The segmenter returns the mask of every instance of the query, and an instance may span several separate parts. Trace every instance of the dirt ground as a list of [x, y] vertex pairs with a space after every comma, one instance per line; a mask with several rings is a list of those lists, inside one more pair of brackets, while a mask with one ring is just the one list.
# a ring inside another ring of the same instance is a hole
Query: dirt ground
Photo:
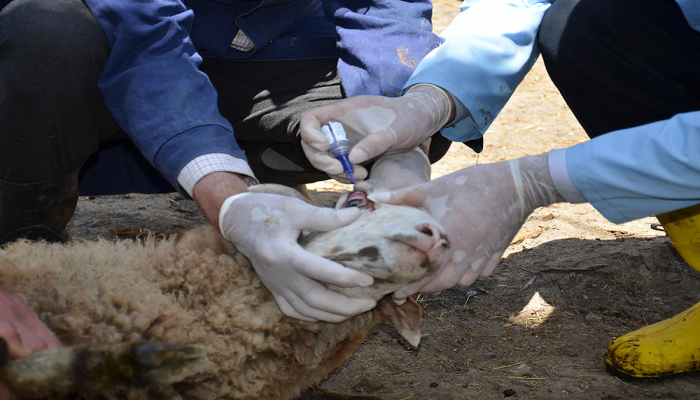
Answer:
[[[653, 229], [654, 217], [619, 225], [608, 222], [590, 206], [561, 204], [535, 211], [513, 243], [493, 276], [478, 281], [475, 285], [417, 298], [424, 310], [422, 343], [414, 350], [385, 324], [376, 326], [350, 359], [318, 386], [320, 390], [391, 400], [422, 399], [490, 399], [509, 397], [524, 399], [593, 399], [700, 398], [700, 373], [685, 374], [666, 379], [646, 380], [624, 380], [607, 373], [602, 362], [605, 348], [614, 337], [677, 314], [700, 301], [700, 274], [689, 267], [674, 251], [664, 233]], [[542, 62], [538, 62], [486, 135], [485, 150], [478, 156], [460, 143], [453, 145], [447, 156], [433, 167], [434, 178], [468, 166], [540, 153], [588, 140], [547, 75]], [[135, 195], [82, 198], [68, 230], [76, 239], [132, 237], [146, 230], [166, 236], [205, 222], [194, 204], [175, 195]], [[458, 11], [459, 2], [436, 0], [435, 30], [440, 32]], [[327, 199], [350, 187], [329, 181], [311, 185], [314, 195]]]

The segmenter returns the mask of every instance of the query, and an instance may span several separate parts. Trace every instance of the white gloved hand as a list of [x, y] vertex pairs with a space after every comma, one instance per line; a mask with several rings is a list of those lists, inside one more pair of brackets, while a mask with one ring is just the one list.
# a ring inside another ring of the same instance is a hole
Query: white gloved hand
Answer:
[[452, 117], [454, 106], [449, 94], [439, 87], [426, 84], [420, 84], [411, 87], [404, 96], [394, 98], [379, 96], [356, 96], [307, 111], [301, 117], [301, 143], [308, 160], [318, 169], [337, 179], [343, 176], [343, 170], [340, 162], [328, 154], [329, 143], [321, 131], [321, 124], [331, 120], [337, 120], [343, 124], [352, 148], [348, 158], [355, 168], [355, 178], [360, 181], [367, 176], [367, 172], [360, 164], [373, 160], [382, 155], [404, 152], [413, 149], [443, 127]]
[[472, 166], [426, 183], [390, 192], [377, 193], [370, 196], [372, 200], [383, 203], [404, 204], [423, 207], [446, 228], [451, 244], [450, 254], [446, 259], [446, 263], [435, 273], [397, 291], [394, 296], [397, 302], [417, 292], [433, 293], [459, 285], [468, 286], [481, 276], [488, 276], [493, 273], [502, 255], [529, 215], [537, 208], [564, 200], [554, 185], [549, 172], [547, 153], [498, 163]]
[[346, 226], [360, 216], [360, 210], [352, 208], [337, 210], [329, 208], [316, 207], [296, 198], [266, 193], [242, 193], [228, 198], [223, 204], [219, 216], [219, 223], [222, 234], [236, 245], [237, 249], [248, 258], [261, 280], [274, 296], [282, 312], [288, 316], [307, 321], [340, 322], [371, 309], [377, 304], [373, 299], [354, 299], [327, 289], [319, 281], [343, 287], [361, 286], [365, 287], [373, 284], [373, 278], [367, 274], [348, 268], [305, 250], [296, 242], [302, 229], [326, 231]]

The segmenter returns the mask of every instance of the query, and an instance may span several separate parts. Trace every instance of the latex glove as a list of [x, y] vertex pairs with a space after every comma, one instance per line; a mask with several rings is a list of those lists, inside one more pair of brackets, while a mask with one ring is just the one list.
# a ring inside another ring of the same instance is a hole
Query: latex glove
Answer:
[[[0, 336], [7, 342], [9, 358], [19, 358], [26, 357], [37, 351], [49, 348], [61, 347], [61, 343], [51, 330], [42, 323], [34, 312], [24, 303], [4, 289], [0, 287]], [[9, 388], [0, 382], [0, 400], [9, 400], [11, 396]]]
[[305, 250], [296, 242], [302, 230], [327, 231], [347, 225], [360, 216], [360, 210], [352, 208], [339, 210], [314, 206], [296, 198], [266, 193], [242, 193], [228, 198], [223, 204], [219, 216], [219, 223], [222, 234], [229, 240], [250, 260], [261, 280], [273, 295], [284, 315], [307, 321], [339, 322], [376, 307], [374, 299], [355, 299], [327, 289], [319, 281], [343, 287], [361, 286], [365, 287], [373, 284], [373, 278], [367, 274], [348, 268]]
[[343, 123], [352, 148], [348, 158], [354, 166], [356, 179], [361, 180], [367, 176], [367, 171], [360, 164], [373, 160], [382, 155], [404, 152], [413, 149], [443, 127], [452, 117], [454, 106], [448, 93], [439, 87], [420, 83], [411, 87], [404, 96], [393, 98], [381, 96], [358, 96], [345, 99], [332, 104], [306, 111], [302, 116], [300, 126], [302, 147], [311, 164], [335, 178], [343, 176], [343, 170], [340, 162], [328, 154], [329, 143], [320, 129], [322, 124], [331, 120], [337, 120]]
[[538, 207], [546, 206], [556, 202], [564, 201], [553, 183], [549, 171], [547, 153], [504, 162], [469, 167], [426, 183], [390, 192], [377, 193], [370, 196], [373, 201], [395, 204], [404, 204], [423, 207], [445, 227], [451, 243], [451, 254], [446, 257], [446, 263], [435, 273], [397, 291], [394, 296], [398, 302], [417, 292], [433, 293], [459, 285], [468, 286], [481, 276], [488, 276], [493, 273], [502, 255], [529, 215]]

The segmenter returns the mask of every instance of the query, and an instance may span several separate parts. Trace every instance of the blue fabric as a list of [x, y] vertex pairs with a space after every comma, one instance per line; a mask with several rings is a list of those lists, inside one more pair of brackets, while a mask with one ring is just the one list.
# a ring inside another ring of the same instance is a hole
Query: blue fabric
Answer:
[[81, 169], [79, 177], [79, 192], [82, 196], [101, 195], [110, 195], [128, 193], [142, 193], [146, 194], [174, 192], [176, 189], [154, 168], [148, 162], [142, 155], [137, 147], [127, 139], [126, 140], [101, 142], [98, 151], [89, 158]]
[[586, 200], [612, 222], [621, 223], [648, 216], [655, 215], [691, 206], [700, 203], [700, 111], [675, 115], [671, 119], [606, 134], [566, 149], [566, 156], [569, 174], [574, 184]]
[[[87, 5], [104, 31], [111, 47], [111, 54], [99, 82], [103, 98], [115, 119], [148, 161], [177, 189], [177, 176], [182, 167], [197, 156], [210, 153], [225, 153], [245, 160], [245, 155], [236, 143], [230, 123], [218, 112], [216, 91], [205, 74], [198, 69], [203, 58], [246, 60], [280, 60], [339, 57], [339, 72], [344, 90], [348, 95], [365, 94], [398, 95], [420, 59], [439, 43], [430, 23], [432, 5], [428, 0], [186, 0], [86, 0]], [[228, 47], [240, 27], [255, 42], [255, 49], [248, 52], [233, 50]], [[102, 161], [86, 167], [106, 172], [115, 169]], [[117, 190], [132, 191], [128, 186]], [[131, 157], [123, 157], [126, 164]]]
[[679, 5], [689, 24], [693, 29], [700, 32], [700, 3], [696, 0], [675, 0], [678, 5]]
[[[542, 0], [466, 0], [461, 7], [462, 11], [441, 35], [442, 45], [427, 55], [404, 87], [420, 83], [431, 83], [446, 89], [460, 100], [473, 114], [440, 132], [455, 142], [481, 138], [536, 60], [539, 54], [536, 37], [542, 19], [551, 2]], [[681, 208], [700, 203], [700, 111], [677, 115], [669, 120], [606, 134], [567, 149], [566, 158], [570, 178], [583, 197], [612, 222], [620, 223]], [[693, 30], [700, 31], [700, 3], [695, 0], [676, 0]]]
[[453, 141], [463, 142], [480, 138], [486, 131], [534, 63], [539, 53], [536, 44], [537, 33], [541, 21], [551, 2], [538, 0], [467, 0], [462, 3], [461, 12], [441, 34], [442, 45], [425, 57], [405, 87], [420, 83], [432, 83], [447, 90], [464, 104], [472, 115], [441, 131], [442, 135]]
[[422, 59], [432, 50], [439, 45], [439, 38], [432, 33], [431, 17], [432, 13], [432, 3], [421, 0], [417, 1], [377, 0], [377, 4], [368, 0], [324, 0], [324, 9], [328, 18], [334, 21], [338, 38], [339, 63], [338, 70], [347, 96], [370, 94], [390, 96], [399, 95], [405, 83]]
[[[541, 21], [551, 2], [546, 0], [465, 0], [461, 6], [461, 12], [441, 34], [441, 46], [426, 56], [406, 84], [404, 90], [417, 83], [432, 83], [449, 91], [465, 105], [473, 115], [441, 130], [442, 135], [453, 141], [463, 142], [480, 138], [500, 112], [524, 77], [529, 71], [539, 55], [536, 39]], [[700, 32], [700, 3], [696, 0], [676, 0], [692, 28]]]

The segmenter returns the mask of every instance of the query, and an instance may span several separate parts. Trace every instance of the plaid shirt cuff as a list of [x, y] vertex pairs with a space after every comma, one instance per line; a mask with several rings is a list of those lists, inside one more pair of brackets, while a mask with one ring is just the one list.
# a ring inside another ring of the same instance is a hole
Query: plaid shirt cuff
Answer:
[[244, 179], [249, 186], [258, 182], [246, 161], [223, 153], [213, 153], [200, 156], [187, 163], [178, 174], [177, 180], [181, 187], [193, 198], [193, 189], [197, 182], [205, 176], [214, 172], [231, 172], [240, 174], [245, 176]]
[[241, 30], [239, 29], [230, 46], [232, 48], [236, 50], [245, 51], [249, 51], [254, 49], [254, 44], [250, 38]]

